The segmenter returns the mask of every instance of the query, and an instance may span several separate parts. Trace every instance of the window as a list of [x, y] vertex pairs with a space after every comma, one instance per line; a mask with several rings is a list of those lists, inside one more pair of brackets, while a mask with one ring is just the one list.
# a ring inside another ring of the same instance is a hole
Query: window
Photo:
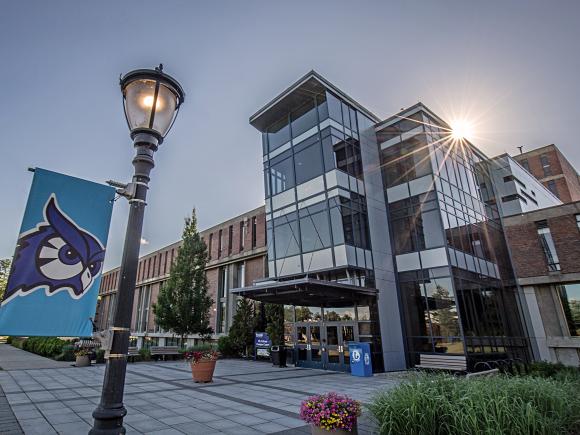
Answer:
[[255, 216], [253, 217], [252, 218], [252, 249], [256, 248], [257, 244], [257, 217]]
[[271, 179], [270, 189], [272, 195], [275, 195], [293, 187], [294, 187], [295, 183], [293, 161], [292, 156], [273, 165], [269, 168]]
[[268, 130], [267, 134], [269, 147], [269, 151], [273, 151], [290, 140], [290, 130], [287, 116], [286, 116], [271, 126]]
[[[429, 154], [429, 148], [414, 139], [411, 139], [400, 144], [390, 147], [383, 151], [383, 169], [388, 187], [394, 186], [426, 175], [432, 173], [431, 164]], [[452, 184], [457, 184], [454, 177]], [[440, 171], [446, 171], [443, 166]]]
[[219, 259], [222, 255], [223, 245], [223, 230], [220, 229], [218, 233], [218, 257]]
[[295, 154], [296, 176], [296, 184], [300, 184], [323, 174], [322, 156], [320, 146], [318, 142], [316, 144], [305, 149]]
[[243, 251], [244, 247], [245, 240], [246, 234], [246, 226], [243, 220], [239, 224], [239, 238], [240, 236], [239, 245], [239, 250], [240, 252]]
[[579, 229], [580, 231], [580, 214], [576, 214], [578, 215], [575, 215], [576, 219], [576, 222]]
[[537, 222], [537, 230], [542, 247], [547, 260], [548, 266], [549, 271], [557, 271], [561, 270], [558, 257], [556, 252], [555, 245], [552, 238], [551, 233], [546, 221]]
[[233, 225], [230, 225], [228, 231], [228, 255], [230, 255], [232, 254], [233, 242]]
[[545, 176], [551, 176], [552, 174], [550, 160], [547, 154], [544, 154], [540, 155], [540, 161], [543, 169], [544, 175]]
[[300, 108], [292, 114], [292, 124], [291, 122], [292, 135], [294, 138], [307, 131], [318, 124], [317, 115], [317, 110], [315, 106], [315, 102], [313, 98], [312, 100]]
[[113, 326], [114, 322], [115, 303], [116, 301], [116, 293], [114, 293], [109, 296], [108, 300], [109, 304], [108, 303], [107, 323], [108, 327], [109, 327]]
[[520, 161], [521, 166], [529, 172], [530, 172], [529, 163], [527, 159], [524, 159]]
[[[212, 256], [213, 237], [213, 233], [210, 233], [209, 238], [208, 252], [209, 251], [208, 259], [211, 260]], [[172, 258], [173, 256], [173, 250], [172, 252]]]
[[576, 283], [574, 284], [558, 285], [557, 287], [568, 327], [570, 335], [575, 337], [580, 336], [580, 283]]
[[298, 238], [298, 225], [296, 220], [291, 222], [283, 223], [275, 226], [274, 232], [275, 240], [275, 250], [276, 258], [278, 259], [295, 255], [300, 254]]
[[300, 219], [300, 224], [302, 247], [302, 252], [308, 252], [322, 249], [331, 246], [330, 233], [330, 229], [328, 221], [328, 214], [326, 210], [322, 210], [324, 211], [313, 214], [308, 213], [308, 215]]
[[225, 298], [227, 294], [227, 290], [229, 289], [228, 276], [228, 266], [224, 266], [219, 268], [218, 285], [218, 298]]
[[550, 191], [556, 196], [558, 197], [558, 189], [555, 180], [551, 180], [547, 182], [547, 186]]
[[139, 332], [147, 332], [148, 321], [150, 306], [150, 286], [145, 286], [140, 288], [137, 309], [137, 315], [136, 330]]

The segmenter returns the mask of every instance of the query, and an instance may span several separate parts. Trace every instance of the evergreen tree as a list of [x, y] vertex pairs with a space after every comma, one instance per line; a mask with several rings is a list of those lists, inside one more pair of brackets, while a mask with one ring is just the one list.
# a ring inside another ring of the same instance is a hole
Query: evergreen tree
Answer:
[[212, 299], [208, 294], [208, 285], [205, 270], [205, 266], [208, 258], [206, 245], [198, 233], [195, 209], [193, 209], [191, 217], [185, 219], [185, 226], [183, 232], [183, 242], [179, 248], [175, 264], [171, 267], [169, 279], [160, 290], [157, 302], [153, 306], [156, 322], [161, 328], [173, 332], [181, 337], [182, 347], [184, 344], [184, 336], [191, 334], [199, 334], [204, 336], [213, 332], [210, 326], [209, 317], [210, 310], [213, 303]]
[[254, 342], [254, 335], [258, 320], [257, 311], [254, 302], [246, 298], [242, 298], [238, 300], [237, 309], [234, 315], [231, 327], [230, 327], [228, 335], [235, 350], [240, 354], [251, 355]]
[[266, 324], [267, 322], [266, 331], [271, 341], [272, 341], [272, 345], [284, 345], [284, 306], [280, 304], [265, 304]]

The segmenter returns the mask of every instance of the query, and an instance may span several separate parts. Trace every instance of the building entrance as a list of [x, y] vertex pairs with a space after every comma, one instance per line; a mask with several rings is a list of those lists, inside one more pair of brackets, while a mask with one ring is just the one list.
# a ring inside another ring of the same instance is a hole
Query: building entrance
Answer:
[[318, 322], [298, 322], [294, 323], [294, 333], [295, 341], [294, 345], [296, 362], [296, 366], [346, 372], [350, 371], [350, 358], [348, 346], [348, 342], [358, 341], [358, 328], [356, 322], [352, 321], [320, 321]]

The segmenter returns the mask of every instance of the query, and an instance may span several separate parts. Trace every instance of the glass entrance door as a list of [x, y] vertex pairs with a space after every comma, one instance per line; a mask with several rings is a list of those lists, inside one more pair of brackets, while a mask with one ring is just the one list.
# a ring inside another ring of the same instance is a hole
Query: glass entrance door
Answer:
[[348, 346], [348, 342], [356, 341], [358, 337], [358, 333], [355, 322], [343, 322], [319, 322], [295, 323], [296, 342], [295, 340], [296, 365], [302, 367], [325, 369], [337, 371], [350, 371], [350, 360]]
[[348, 342], [356, 341], [356, 330], [354, 322], [326, 322], [324, 325], [323, 351], [323, 368], [336, 371], [350, 371], [350, 358], [348, 346]]
[[296, 323], [296, 343], [295, 347], [296, 357], [296, 365], [301, 367], [318, 368], [323, 368], [322, 362], [321, 341], [321, 328], [320, 323]]

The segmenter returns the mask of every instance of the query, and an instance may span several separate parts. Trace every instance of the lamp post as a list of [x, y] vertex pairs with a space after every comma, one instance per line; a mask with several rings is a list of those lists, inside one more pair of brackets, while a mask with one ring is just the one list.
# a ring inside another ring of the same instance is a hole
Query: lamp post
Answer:
[[136, 152], [133, 162], [134, 170], [132, 182], [117, 191], [129, 199], [130, 208], [118, 284], [117, 301], [114, 311], [113, 325], [109, 330], [107, 348], [109, 352], [107, 360], [100, 403], [93, 412], [94, 425], [89, 433], [93, 435], [124, 434], [123, 419], [127, 412], [123, 404], [123, 399], [133, 302], [146, 198], [150, 173], [154, 166], [153, 156], [174, 122], [185, 95], [183, 90], [177, 81], [163, 72], [161, 65], [153, 70], [143, 69], [131, 71], [119, 79], [123, 97], [125, 114]]

